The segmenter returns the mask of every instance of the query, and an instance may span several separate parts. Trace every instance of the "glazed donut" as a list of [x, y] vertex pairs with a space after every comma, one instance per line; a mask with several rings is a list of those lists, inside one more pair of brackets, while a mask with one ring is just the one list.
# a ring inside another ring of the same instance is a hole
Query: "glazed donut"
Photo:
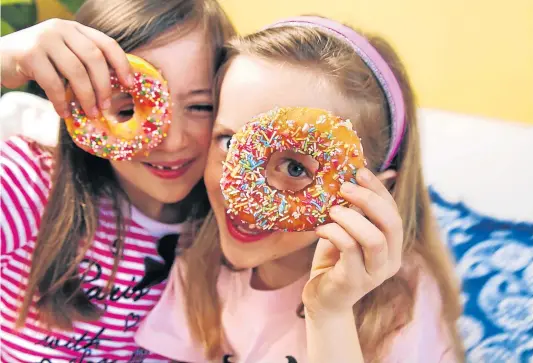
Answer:
[[124, 88], [119, 82], [116, 76], [111, 77], [112, 90], [130, 94], [134, 104], [134, 114], [128, 121], [121, 122], [106, 114], [93, 118], [87, 116], [76, 99], [70, 86], [67, 90], [67, 101], [69, 105], [70, 116], [65, 119], [67, 129], [75, 144], [84, 150], [98, 157], [114, 160], [130, 160], [142, 151], [146, 156], [149, 151], [159, 145], [166, 135], [171, 119], [170, 96], [166, 81], [154, 67], [139, 57], [127, 53], [127, 57], [134, 72], [134, 85], [130, 88]]
[[[308, 231], [331, 221], [329, 211], [332, 206], [348, 204], [339, 193], [341, 184], [345, 182], [355, 182], [355, 172], [366, 165], [361, 142], [349, 120], [344, 120], [324, 110], [298, 107], [299, 108], [277, 108], [254, 118], [232, 137], [226, 159], [223, 165], [223, 171], [220, 183], [223, 195], [227, 203], [230, 218], [237, 218], [255, 228], [262, 230]], [[318, 162], [318, 166], [310, 184], [298, 191], [277, 189], [270, 184], [266, 177], [267, 164], [275, 152], [287, 151], [308, 155]]]

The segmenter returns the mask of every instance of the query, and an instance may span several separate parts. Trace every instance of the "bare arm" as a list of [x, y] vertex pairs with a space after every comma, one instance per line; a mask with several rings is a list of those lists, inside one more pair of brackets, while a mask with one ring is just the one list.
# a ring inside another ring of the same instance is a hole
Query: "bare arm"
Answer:
[[101, 32], [73, 21], [51, 19], [0, 38], [0, 45], [2, 85], [8, 88], [16, 88], [31, 80], [35, 80], [46, 93], [47, 97], [53, 104], [58, 114], [64, 117], [69, 114], [63, 78], [67, 80], [83, 108], [89, 115], [96, 116], [99, 108], [103, 110], [108, 108], [111, 95], [110, 71], [108, 65], [112, 67], [124, 85], [131, 85], [131, 70], [126, 55], [116, 41]]
[[363, 357], [358, 338], [358, 335], [352, 310], [350, 309], [345, 312], [325, 315], [306, 313], [307, 350], [308, 350], [309, 363], [340, 362], [355, 363], [364, 362]]
[[350, 363], [364, 362], [352, 309], [355, 303], [398, 271], [401, 264], [401, 253], [403, 238], [403, 230], [402, 221], [392, 196], [378, 178], [365, 168], [356, 173], [357, 185], [345, 182], [340, 189], [343, 196], [355, 209], [337, 206], [331, 208], [330, 215], [334, 222], [317, 228], [316, 233], [320, 238], [317, 244], [313, 260], [310, 279], [304, 288], [302, 299], [306, 308], [307, 341], [309, 361], [315, 363], [337, 362]]

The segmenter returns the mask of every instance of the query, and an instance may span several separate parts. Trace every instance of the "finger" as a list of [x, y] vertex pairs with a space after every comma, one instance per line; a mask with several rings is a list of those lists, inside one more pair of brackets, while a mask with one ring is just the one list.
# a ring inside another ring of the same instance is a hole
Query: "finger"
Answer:
[[[403, 242], [403, 223], [396, 207], [390, 204], [373, 192], [368, 189], [357, 185], [351, 184], [349, 188], [350, 193], [346, 193], [345, 198], [357, 208], [363, 212], [363, 215], [349, 208], [337, 207], [332, 208], [330, 213], [333, 220], [349, 230], [352, 229], [354, 233], [361, 232], [355, 221], [360, 221], [374, 226], [381, 234], [385, 239], [385, 244], [389, 261], [395, 266], [399, 266], [401, 262]], [[362, 245], [366, 243], [367, 239], [363, 240], [355, 236], [358, 241]], [[336, 211], [340, 211], [341, 217], [333, 217]]]
[[[321, 237], [315, 253], [315, 257], [319, 252], [321, 256], [330, 256], [337, 259], [334, 261], [328, 261], [325, 259], [321, 260], [328, 263], [332, 266], [341, 258], [348, 260], [355, 270], [359, 265], [362, 270], [364, 267], [364, 259], [361, 247], [354, 238], [347, 233], [341, 226], [335, 223], [330, 223], [319, 227], [316, 231], [317, 235]], [[333, 253], [334, 250], [338, 250], [338, 255]], [[320, 245], [323, 250], [318, 250]], [[325, 255], [327, 251], [329, 254]], [[327, 241], [328, 243], [321, 241]]]
[[94, 117], [98, 115], [98, 110], [96, 106], [96, 97], [87, 71], [83, 64], [73, 52], [64, 44], [61, 45], [48, 50], [48, 54], [55, 66], [64, 77], [69, 81], [69, 85], [72, 89], [83, 110], [89, 115]]
[[330, 268], [336, 264], [340, 257], [340, 250], [327, 239], [322, 238], [318, 241], [313, 258], [311, 272], [312, 270], [312, 275], [320, 273]]
[[[362, 256], [360, 250], [355, 250], [351, 253], [343, 252], [341, 257], [341, 241], [338, 247], [327, 238], [320, 238], [315, 249], [309, 281], [314, 281], [309, 285], [313, 286], [314, 294], [318, 294], [322, 295], [327, 299], [336, 299], [340, 298], [340, 292], [346, 292], [352, 290], [345, 288], [356, 283], [356, 279], [361, 279], [365, 273]], [[329, 227], [323, 226], [326, 231]]]
[[381, 231], [362, 215], [348, 208], [340, 207], [336, 207], [331, 209], [331, 217], [336, 223], [331, 225], [336, 227], [330, 227], [331, 232], [329, 233], [328, 238], [340, 238], [347, 243], [349, 238], [352, 242], [351, 243], [360, 246], [364, 260], [364, 265], [365, 269], [369, 275], [374, 276], [379, 274], [383, 267], [385, 267], [388, 260], [388, 251], [387, 240], [385, 236]]
[[125, 52], [114, 39], [95, 29], [78, 24], [77, 27], [80, 32], [92, 40], [102, 52], [110, 65], [115, 71], [120, 82], [127, 87], [133, 87], [133, 73]]
[[45, 53], [40, 52], [34, 55], [30, 66], [34, 69], [33, 76], [34, 79], [45, 92], [49, 101], [52, 103], [56, 111], [61, 117], [65, 118], [69, 116], [68, 105], [66, 101], [65, 85]]
[[90, 77], [91, 83], [96, 94], [98, 104], [101, 110], [105, 110], [110, 108], [112, 88], [111, 90], [110, 72], [104, 55], [94, 42], [76, 29], [64, 35], [64, 39], [67, 45], [70, 49], [84, 65]]
[[349, 207], [351, 209], [364, 216], [364, 212], [362, 211], [363, 210], [353, 205], [348, 205], [350, 206], [346, 206]]
[[358, 170], [356, 174], [356, 180], [359, 185], [367, 188], [374, 192], [381, 197], [396, 207], [396, 202], [389, 191], [385, 186], [378, 178], [377, 176], [373, 174], [368, 168], [363, 168]]
[[351, 204], [362, 211], [364, 215], [384, 233], [387, 238], [391, 237], [391, 238], [400, 233], [403, 233], [403, 226], [402, 221], [395, 204], [391, 204], [373, 191], [365, 187], [349, 183], [344, 183], [341, 188], [343, 197]]
[[395, 266], [399, 266], [401, 261], [403, 242], [403, 222], [395, 205], [389, 203], [372, 191], [364, 187], [348, 183], [343, 187], [344, 191], [343, 195], [348, 202], [361, 209], [370, 222], [376, 226], [385, 236], [387, 243], [389, 260], [393, 262]]

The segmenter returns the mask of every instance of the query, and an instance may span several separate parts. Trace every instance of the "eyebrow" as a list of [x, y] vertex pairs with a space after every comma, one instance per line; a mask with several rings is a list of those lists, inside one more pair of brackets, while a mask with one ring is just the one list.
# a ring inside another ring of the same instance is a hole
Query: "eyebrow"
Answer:
[[189, 94], [190, 95], [206, 94], [210, 94], [212, 93], [212, 89], [197, 89], [190, 91]]

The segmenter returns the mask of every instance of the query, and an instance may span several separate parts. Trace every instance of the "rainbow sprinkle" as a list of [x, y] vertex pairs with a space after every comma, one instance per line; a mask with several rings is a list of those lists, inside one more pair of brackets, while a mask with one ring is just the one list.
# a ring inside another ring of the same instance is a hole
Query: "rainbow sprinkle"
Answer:
[[[344, 120], [323, 110], [304, 108], [276, 108], [268, 112], [257, 116], [233, 136], [226, 160], [223, 165], [223, 173], [220, 183], [223, 194], [228, 204], [228, 214], [240, 217], [244, 220], [253, 220], [257, 229], [268, 230], [301, 231], [311, 230], [330, 221], [329, 210], [333, 205], [348, 205], [339, 193], [340, 185], [346, 181], [355, 183], [355, 174], [358, 169], [366, 165], [360, 141], [349, 120]], [[283, 152], [289, 150], [312, 156], [320, 164], [310, 186], [300, 191], [277, 190], [265, 182], [265, 169], [272, 154], [277, 151]]]
[[[131, 126], [132, 137], [119, 137], [112, 134], [110, 130], [112, 121], [108, 121], [104, 117], [92, 118], [88, 117], [82, 109], [77, 100], [71, 102], [70, 109], [72, 118], [67, 121], [68, 130], [74, 142], [83, 149], [96, 156], [113, 160], [131, 160], [133, 156], [142, 151], [148, 152], [159, 145], [167, 135], [166, 133], [171, 121], [170, 95], [166, 82], [162, 82], [137, 72], [134, 76], [134, 85], [130, 88], [123, 87], [115, 76], [111, 76], [111, 84], [113, 89], [131, 95], [135, 103], [135, 112], [141, 110], [143, 114], [148, 114], [143, 120], [135, 120], [138, 125], [137, 127]], [[124, 123], [132, 123], [134, 118]]]

